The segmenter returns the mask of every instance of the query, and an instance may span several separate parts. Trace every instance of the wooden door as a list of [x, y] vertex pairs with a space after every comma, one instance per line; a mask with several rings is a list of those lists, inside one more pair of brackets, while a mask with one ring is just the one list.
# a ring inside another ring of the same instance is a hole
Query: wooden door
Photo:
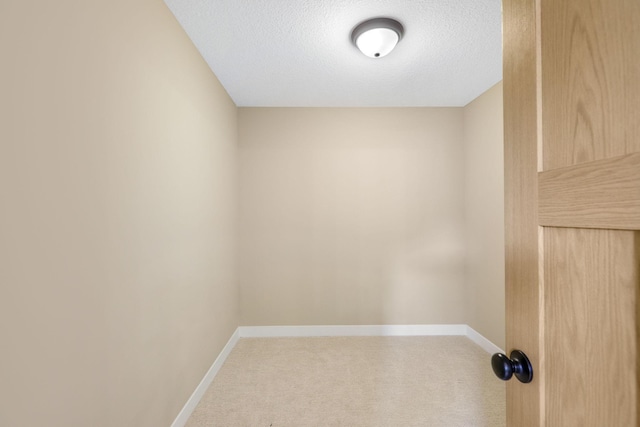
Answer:
[[534, 370], [534, 381], [528, 385], [512, 380], [507, 384], [507, 425], [515, 427], [537, 426], [558, 427], [629, 427], [639, 425], [638, 327], [640, 320], [638, 306], [640, 259], [640, 162], [640, 0], [503, 0], [505, 146], [507, 350], [521, 349], [530, 357]]

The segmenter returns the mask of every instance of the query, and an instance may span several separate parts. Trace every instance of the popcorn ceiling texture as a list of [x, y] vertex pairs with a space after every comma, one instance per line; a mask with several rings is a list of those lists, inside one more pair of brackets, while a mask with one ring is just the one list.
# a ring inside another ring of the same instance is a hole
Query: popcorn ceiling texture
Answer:
[[[390, 0], [164, 0], [234, 101], [239, 106], [367, 107], [372, 106], [464, 106], [502, 79], [501, 0]], [[380, 60], [363, 56], [350, 41], [351, 30], [363, 20], [379, 16], [392, 17], [405, 26], [405, 37], [392, 53]]]

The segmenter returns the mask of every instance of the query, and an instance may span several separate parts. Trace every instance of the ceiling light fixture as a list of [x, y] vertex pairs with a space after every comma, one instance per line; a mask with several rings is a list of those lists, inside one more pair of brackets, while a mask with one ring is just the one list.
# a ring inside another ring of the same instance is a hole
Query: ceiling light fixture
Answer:
[[394, 19], [386, 18], [375, 18], [363, 22], [354, 28], [351, 35], [352, 41], [362, 53], [371, 58], [380, 58], [385, 56], [393, 50], [398, 42], [402, 39], [404, 31], [403, 25]]

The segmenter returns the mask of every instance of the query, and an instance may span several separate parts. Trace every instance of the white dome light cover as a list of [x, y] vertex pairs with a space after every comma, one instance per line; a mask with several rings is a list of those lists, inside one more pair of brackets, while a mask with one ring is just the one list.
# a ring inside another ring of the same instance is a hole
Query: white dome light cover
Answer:
[[353, 42], [361, 51], [365, 55], [372, 58], [379, 58], [383, 57], [392, 51], [396, 45], [402, 38], [404, 32], [404, 28], [398, 21], [388, 18], [376, 18], [360, 23], [353, 31], [351, 37]]

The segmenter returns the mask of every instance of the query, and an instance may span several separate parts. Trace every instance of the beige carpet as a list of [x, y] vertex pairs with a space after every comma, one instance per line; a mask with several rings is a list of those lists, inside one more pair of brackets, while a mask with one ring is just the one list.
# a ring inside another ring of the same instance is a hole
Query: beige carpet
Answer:
[[187, 427], [216, 426], [279, 427], [330, 426], [430, 426], [463, 427], [476, 426], [499, 427], [505, 425], [505, 384], [493, 376], [490, 366], [490, 355], [465, 337], [333, 337], [329, 338], [278, 338], [240, 339], [188, 422]]

